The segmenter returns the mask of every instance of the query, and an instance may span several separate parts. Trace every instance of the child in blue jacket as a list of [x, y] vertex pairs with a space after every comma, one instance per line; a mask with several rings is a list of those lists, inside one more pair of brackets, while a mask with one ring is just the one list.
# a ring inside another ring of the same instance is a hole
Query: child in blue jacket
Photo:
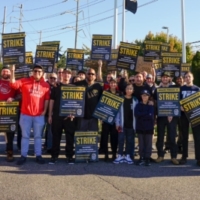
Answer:
[[150, 159], [152, 151], [152, 140], [154, 129], [154, 109], [153, 102], [149, 101], [150, 94], [149, 91], [145, 90], [144, 89], [141, 93], [141, 95], [142, 101], [137, 104], [135, 108], [136, 126], [136, 133], [138, 134], [139, 146], [139, 152], [140, 158], [137, 162], [136, 164], [138, 165], [142, 165], [145, 164], [146, 166], [150, 166]]

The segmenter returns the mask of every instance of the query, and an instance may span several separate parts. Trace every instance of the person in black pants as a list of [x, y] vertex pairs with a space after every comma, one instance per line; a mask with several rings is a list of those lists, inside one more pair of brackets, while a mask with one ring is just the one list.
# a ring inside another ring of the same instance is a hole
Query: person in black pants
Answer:
[[[189, 122], [184, 112], [182, 112], [181, 115], [181, 119], [182, 137], [182, 149], [183, 147], [182, 157], [180, 161], [180, 164], [185, 164], [187, 163], [188, 151], [188, 146], [189, 128]], [[181, 95], [181, 99], [183, 99], [199, 91], [200, 91], [200, 88], [193, 84], [193, 82], [194, 78], [192, 73], [190, 72], [186, 72], [184, 76], [184, 80], [186, 83], [186, 85], [182, 86], [180, 89]], [[195, 149], [195, 158], [197, 161], [197, 165], [200, 166], [200, 125], [193, 127], [192, 130], [194, 139]], [[181, 109], [183, 111], [184, 111], [182, 107]]]
[[60, 107], [61, 87], [64, 86], [70, 86], [71, 73], [70, 69], [67, 68], [63, 70], [63, 79], [62, 83], [56, 84], [58, 85], [51, 90], [51, 94], [49, 108], [49, 112], [48, 121], [52, 126], [52, 136], [53, 136], [52, 140], [51, 159], [49, 163], [50, 164], [55, 164], [57, 161], [60, 151], [60, 144], [63, 128], [65, 133], [66, 139], [66, 143], [65, 154], [67, 158], [68, 164], [72, 164], [74, 163], [73, 158], [73, 153], [74, 155], [73, 149], [74, 139], [74, 135], [76, 127], [76, 119], [72, 116], [63, 117], [59, 116]]
[[[155, 162], [159, 163], [163, 161], [165, 152], [163, 148], [164, 144], [165, 129], [166, 127], [168, 128], [170, 152], [171, 156], [171, 161], [174, 165], [178, 165], [179, 163], [177, 159], [176, 160], [177, 154], [176, 133], [176, 128], [178, 120], [178, 117], [175, 117], [169, 116], [167, 117], [157, 117], [157, 140], [156, 144], [158, 157], [155, 161]], [[160, 87], [165, 87], [165, 88], [169, 87], [169, 79], [169, 75], [167, 72], [163, 72], [161, 76], [162, 86]], [[157, 90], [156, 88], [154, 95], [154, 99], [157, 100]], [[172, 86], [170, 86], [170, 87], [174, 87]]]
[[[109, 157], [108, 156], [108, 137], [110, 133], [110, 141], [112, 152], [112, 160], [115, 160], [116, 158], [117, 149], [118, 143], [118, 131], [116, 129], [116, 125], [115, 123], [113, 124], [112, 125], [105, 122], [103, 122], [102, 125], [101, 142], [102, 148], [105, 155], [105, 161], [108, 161]], [[118, 90], [117, 92], [117, 81], [115, 79], [111, 78], [109, 84], [110, 89], [106, 90], [111, 93], [119, 96], [120, 94]]]

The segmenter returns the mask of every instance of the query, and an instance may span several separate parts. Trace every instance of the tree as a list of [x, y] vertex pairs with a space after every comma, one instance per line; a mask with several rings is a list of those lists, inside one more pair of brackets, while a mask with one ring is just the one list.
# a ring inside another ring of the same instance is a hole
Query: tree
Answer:
[[[59, 60], [57, 64], [57, 68], [65, 68], [66, 66], [66, 52], [68, 51], [64, 51], [62, 55], [60, 57], [59, 55]], [[62, 52], [62, 47], [60, 47], [59, 50], [59, 52]]]
[[192, 72], [194, 75], [194, 84], [195, 84], [199, 86], [200, 86], [200, 52], [198, 51], [197, 51], [193, 58], [192, 63]]
[[[139, 55], [143, 56], [144, 54], [144, 41], [146, 40], [150, 40], [159, 41], [165, 43], [167, 43], [167, 34], [163, 32], [154, 34], [151, 31], [146, 35], [144, 40], [135, 40], [135, 44], [140, 45], [141, 47], [141, 51], [140, 49]], [[170, 52], [182, 52], [182, 41], [175, 36], [171, 35], [169, 35]], [[190, 45], [187, 45], [186, 48], [186, 55], [187, 63], [189, 63], [191, 62], [193, 58], [193, 54], [192, 49]]]

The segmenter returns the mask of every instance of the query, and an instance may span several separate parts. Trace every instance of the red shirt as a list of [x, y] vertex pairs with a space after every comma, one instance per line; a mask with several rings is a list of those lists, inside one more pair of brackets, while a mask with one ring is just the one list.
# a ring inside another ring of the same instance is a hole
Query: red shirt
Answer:
[[28, 78], [23, 78], [18, 80], [14, 83], [10, 83], [10, 86], [15, 89], [20, 89], [22, 93], [22, 102], [21, 113], [27, 115], [33, 116], [37, 116], [41, 115], [44, 110], [45, 101], [50, 99], [50, 91], [49, 84], [45, 82], [43, 78], [42, 78], [38, 81], [34, 81], [36, 80], [32, 77]]
[[8, 98], [14, 98], [16, 94], [16, 90], [10, 87], [10, 82], [5, 80], [0, 80], [0, 100], [3, 101], [7, 101]]

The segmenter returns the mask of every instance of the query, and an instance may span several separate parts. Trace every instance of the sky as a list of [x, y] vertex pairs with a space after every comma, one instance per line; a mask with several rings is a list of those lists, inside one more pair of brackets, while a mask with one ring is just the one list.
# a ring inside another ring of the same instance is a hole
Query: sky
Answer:
[[[39, 43], [40, 33], [38, 32], [42, 31], [41, 36], [41, 41], [61, 41], [62, 51], [64, 51], [68, 48], [74, 48], [75, 40], [75, 32], [76, 12], [77, 2], [73, 0], [9, 0], [5, 1], [1, 0], [0, 3], [0, 21], [2, 25], [4, 9], [6, 5], [6, 16], [5, 33], [19, 32], [20, 7], [22, 4], [22, 23], [21, 32], [26, 32], [26, 51], [31, 51], [35, 54], [36, 47]], [[182, 39], [181, 2], [182, 0], [138, 0], [138, 9], [135, 15], [130, 12], [125, 12], [125, 42], [132, 42], [136, 40], [143, 40], [150, 30], [154, 34], [167, 31], [166, 29], [162, 29], [163, 26], [168, 27], [169, 35], [177, 36], [180, 39]], [[92, 34], [104, 34], [113, 35], [114, 25], [114, 0], [79, 0], [78, 31], [77, 49], [81, 49], [84, 44], [90, 48], [91, 48]], [[200, 29], [198, 16], [199, 16], [200, 0], [183, 0], [185, 4], [185, 42], [191, 42], [200, 41]], [[122, 39], [122, 0], [117, 0], [118, 8], [118, 23], [117, 40], [119, 44]], [[199, 43], [193, 44], [193, 51], [200, 49]], [[0, 29], [2, 32], [2, 26]]]

